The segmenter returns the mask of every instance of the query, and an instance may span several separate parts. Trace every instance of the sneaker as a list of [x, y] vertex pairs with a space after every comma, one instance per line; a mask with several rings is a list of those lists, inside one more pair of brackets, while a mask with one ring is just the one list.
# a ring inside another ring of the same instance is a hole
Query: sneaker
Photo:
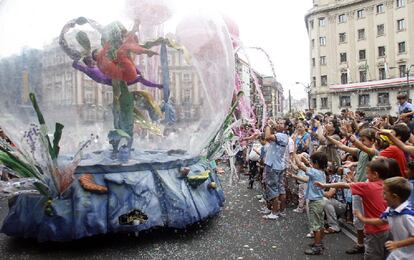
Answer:
[[267, 214], [272, 213], [270, 212], [272, 211], [267, 208], [262, 208], [262, 209], [258, 211], [262, 214]]
[[307, 238], [314, 238], [314, 234], [315, 233], [311, 232], [307, 234], [306, 237]]
[[293, 210], [293, 212], [298, 213], [304, 213], [304, 210], [299, 208], [297, 208]]
[[258, 201], [261, 203], [266, 203], [266, 200], [262, 198]]
[[315, 245], [310, 248], [305, 250], [304, 253], [307, 255], [321, 255], [323, 250], [321, 246], [317, 246]]
[[285, 212], [283, 211], [284, 212], [280, 212], [277, 214], [278, 216], [286, 218], [286, 216], [287, 216]]
[[272, 213], [271, 213], [268, 215], [263, 216], [264, 219], [275, 220], [276, 220], [280, 217], [279, 216]]
[[346, 251], [347, 254], [363, 254], [365, 252], [365, 248], [364, 246], [356, 245], [354, 247]]

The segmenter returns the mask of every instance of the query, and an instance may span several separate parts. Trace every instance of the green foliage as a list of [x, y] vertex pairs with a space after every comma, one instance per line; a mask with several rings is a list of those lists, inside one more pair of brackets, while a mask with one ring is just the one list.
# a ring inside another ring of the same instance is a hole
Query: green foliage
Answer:
[[34, 168], [9, 152], [0, 147], [0, 162], [15, 172], [20, 176], [18, 177], [27, 178], [34, 178], [40, 181], [34, 183], [34, 185], [41, 194], [46, 196], [50, 196], [51, 192], [47, 185], [44, 184], [42, 179], [38, 171]]
[[89, 53], [91, 50], [91, 44], [88, 35], [84, 32], [83, 31], [79, 31], [76, 35], [76, 39], [78, 43], [82, 46], [87, 53]]
[[62, 135], [62, 131], [64, 127], [61, 123], [56, 123], [55, 128], [53, 144], [51, 143], [48, 135], [47, 134], [47, 130], [45, 121], [42, 113], [41, 112], [39, 107], [34, 93], [30, 93], [29, 96], [38, 118], [39, 123], [44, 132], [42, 132], [47, 142], [48, 150], [52, 160], [55, 160], [58, 156], [60, 148], [59, 145], [60, 140]]

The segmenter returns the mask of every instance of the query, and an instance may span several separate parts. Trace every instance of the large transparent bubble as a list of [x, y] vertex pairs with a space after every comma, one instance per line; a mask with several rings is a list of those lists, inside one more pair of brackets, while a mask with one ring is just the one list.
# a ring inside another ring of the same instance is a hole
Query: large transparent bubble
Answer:
[[[73, 154], [81, 141], [93, 134], [100, 136], [101, 146], [94, 149], [112, 149], [108, 137], [111, 130], [122, 128], [116, 118], [116, 107], [124, 102], [123, 98], [113, 99], [120, 96], [112, 83], [121, 81], [126, 82], [128, 91], [133, 94], [133, 148], [147, 150], [182, 149], [198, 156], [219, 129], [230, 107], [234, 85], [234, 60], [232, 42], [225, 24], [220, 15], [210, 12], [190, 10], [188, 14], [174, 10], [172, 1], [150, 0], [107, 1], [89, 0], [54, 1], [50, 0], [35, 1], [27, 0], [2, 0], [0, 4], [0, 116], [0, 125], [17, 145], [22, 145], [25, 133], [32, 123], [39, 123], [28, 94], [34, 92], [47, 125], [49, 133], [53, 135], [56, 121], [64, 125], [60, 147], [63, 154]], [[125, 72], [108, 72], [113, 64], [117, 69], [127, 66], [121, 61], [119, 49], [127, 40], [128, 35], [133, 43], [139, 43], [142, 49], [128, 49], [124, 54], [128, 61], [132, 61], [135, 68], [129, 75]], [[161, 61], [161, 42], [166, 43], [167, 66]], [[103, 73], [100, 78], [89, 75], [94, 70]], [[132, 83], [135, 76], [139, 83]], [[166, 67], [170, 77], [166, 79]], [[170, 85], [167, 92], [165, 85]]]

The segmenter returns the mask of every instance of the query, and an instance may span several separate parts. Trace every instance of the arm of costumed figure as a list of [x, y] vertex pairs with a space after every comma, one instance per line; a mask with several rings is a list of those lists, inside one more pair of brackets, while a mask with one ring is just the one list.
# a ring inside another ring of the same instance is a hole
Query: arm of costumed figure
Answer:
[[84, 73], [93, 80], [98, 83], [104, 84], [107, 85], [112, 86], [112, 80], [100, 71], [98, 67], [89, 67], [80, 63], [81, 62], [75, 61], [74, 61], [72, 65], [72, 67]]
[[161, 84], [154, 83], [148, 80], [143, 77], [141, 72], [136, 67], [137, 76], [135, 80], [127, 82], [128, 86], [131, 85], [138, 83], [140, 83], [144, 85], [145, 86], [153, 88], [157, 88], [162, 89], [163, 87], [163, 85]]

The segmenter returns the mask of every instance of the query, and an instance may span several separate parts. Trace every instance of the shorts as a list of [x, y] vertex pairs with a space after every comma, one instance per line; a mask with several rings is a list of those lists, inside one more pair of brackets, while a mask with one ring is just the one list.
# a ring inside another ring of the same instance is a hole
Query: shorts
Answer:
[[236, 157], [236, 162], [239, 163], [243, 163], [244, 161], [243, 155], [243, 151], [238, 151], [235, 157]]
[[386, 232], [382, 232], [374, 234], [366, 234], [365, 237], [365, 247], [364, 260], [368, 260], [385, 259], [387, 255], [387, 251], [384, 245], [386, 241], [390, 240], [390, 235], [389, 231], [384, 231]]
[[324, 227], [324, 210], [325, 202], [322, 198], [321, 200], [310, 200], [308, 205], [309, 207], [309, 226], [311, 231], [318, 231]]
[[[361, 197], [357, 195], [353, 195], [352, 198], [352, 209], [353, 211], [358, 210], [360, 211], [362, 215], [364, 215], [364, 211], [363, 202]], [[353, 218], [353, 222], [354, 226], [357, 230], [364, 230], [364, 223], [360, 221], [357, 217], [354, 216]]]
[[285, 195], [286, 193], [285, 186], [286, 180], [285, 171], [279, 171], [272, 169], [268, 166], [265, 167], [266, 176], [265, 183], [266, 185], [265, 196], [268, 201], [280, 195]]

